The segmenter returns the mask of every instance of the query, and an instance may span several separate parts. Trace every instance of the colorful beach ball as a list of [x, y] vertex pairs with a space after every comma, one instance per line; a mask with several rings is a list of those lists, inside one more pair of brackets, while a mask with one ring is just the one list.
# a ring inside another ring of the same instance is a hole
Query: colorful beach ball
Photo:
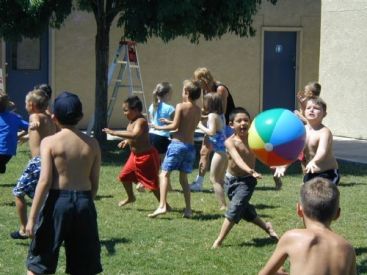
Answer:
[[279, 166], [291, 163], [296, 160], [298, 156], [303, 149], [305, 142], [305, 138], [306, 134], [304, 125], [300, 119], [292, 112], [286, 109], [280, 108], [275, 108], [263, 112], [257, 115], [254, 119], [249, 130], [249, 137], [248, 135], [249, 146], [259, 160], [269, 166]]

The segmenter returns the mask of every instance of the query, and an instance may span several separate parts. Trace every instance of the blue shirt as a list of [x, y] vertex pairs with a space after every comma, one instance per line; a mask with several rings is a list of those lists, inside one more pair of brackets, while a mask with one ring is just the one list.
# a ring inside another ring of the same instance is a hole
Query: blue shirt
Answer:
[[[171, 120], [172, 118], [172, 114], [174, 113], [175, 109], [173, 106], [163, 102], [159, 102], [156, 110], [154, 114], [153, 113], [153, 104], [151, 104], [149, 108], [149, 112], [150, 122], [154, 124], [155, 125], [160, 125], [158, 126], [166, 125], [160, 121], [161, 118], [165, 118]], [[162, 136], [169, 137], [169, 132], [160, 130], [153, 129], [151, 128], [149, 132], [153, 134], [154, 134]]]
[[24, 120], [18, 115], [12, 112], [5, 111], [5, 112], [0, 113], [0, 154], [5, 155], [12, 155], [12, 156], [16, 154], [17, 144], [18, 139], [17, 134], [19, 129], [28, 130], [28, 122]]

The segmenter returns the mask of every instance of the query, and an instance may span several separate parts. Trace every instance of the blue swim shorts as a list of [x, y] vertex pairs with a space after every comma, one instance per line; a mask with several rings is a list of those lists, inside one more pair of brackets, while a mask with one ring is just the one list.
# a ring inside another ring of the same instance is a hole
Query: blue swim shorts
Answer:
[[28, 197], [33, 198], [35, 191], [40, 175], [41, 164], [41, 160], [40, 156], [38, 156], [33, 158], [28, 162], [27, 166], [22, 175], [18, 180], [16, 185], [14, 189], [13, 190], [13, 195], [18, 197], [22, 197], [25, 195], [30, 196]]
[[178, 170], [185, 173], [190, 173], [192, 172], [196, 154], [195, 146], [192, 144], [186, 144], [176, 140], [173, 140], [168, 147], [164, 160], [160, 168], [164, 171], [169, 171]]

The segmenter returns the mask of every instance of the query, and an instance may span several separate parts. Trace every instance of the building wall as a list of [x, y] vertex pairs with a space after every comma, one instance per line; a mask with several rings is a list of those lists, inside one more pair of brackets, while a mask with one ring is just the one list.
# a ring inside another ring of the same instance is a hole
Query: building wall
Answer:
[[[262, 32], [263, 28], [274, 28], [281, 30], [297, 27], [300, 31], [300, 50], [297, 87], [299, 88], [309, 81], [318, 79], [320, 27], [320, 13], [321, 5], [320, 0], [281, 0], [275, 7], [264, 0], [262, 9], [254, 18], [254, 26], [257, 30], [256, 37], [242, 38], [229, 34], [211, 41], [202, 41], [198, 44], [191, 44], [186, 38], [178, 38], [166, 44], [156, 38], [150, 39], [147, 43], [137, 45], [147, 102], [151, 103], [151, 92], [157, 83], [163, 81], [168, 81], [172, 83], [175, 92], [170, 103], [175, 104], [181, 100], [182, 81], [192, 77], [193, 71], [198, 67], [208, 67], [215, 78], [228, 86], [235, 100], [236, 105], [247, 107], [252, 116], [258, 113], [261, 107], [261, 82]], [[96, 29], [93, 15], [82, 12], [74, 12], [67, 20], [61, 29], [53, 31], [52, 67], [52, 84], [56, 94], [63, 90], [70, 90], [79, 94], [84, 104], [85, 116], [80, 125], [85, 128], [92, 113], [94, 104], [95, 71], [94, 40]], [[121, 113], [121, 102], [127, 95], [127, 91], [122, 91], [112, 116], [110, 127], [120, 127], [126, 125]], [[111, 31], [110, 40], [110, 59], [111, 61], [121, 36], [121, 30], [114, 27]]]
[[334, 135], [363, 139], [367, 139], [367, 128], [365, 125], [367, 118], [366, 106], [367, 104], [366, 81], [367, 69], [367, 57], [366, 53], [367, 39], [365, 32], [367, 24], [367, 2], [358, 0], [341, 0], [337, 1], [322, 1], [321, 32], [320, 71], [320, 81], [322, 85], [322, 90], [321, 95], [328, 104], [328, 113], [325, 119], [325, 124], [330, 127]]

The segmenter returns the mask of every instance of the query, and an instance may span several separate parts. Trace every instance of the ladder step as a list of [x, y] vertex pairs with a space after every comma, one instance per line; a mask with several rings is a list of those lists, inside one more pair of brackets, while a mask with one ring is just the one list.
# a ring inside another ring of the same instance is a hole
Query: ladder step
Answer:
[[133, 94], [144, 94], [144, 92], [142, 91], [132, 91]]
[[[139, 65], [131, 64], [131, 62], [129, 67], [131, 68], [138, 69], [140, 68]], [[121, 64], [127, 65], [127, 61], [118, 60], [116, 63]]]

